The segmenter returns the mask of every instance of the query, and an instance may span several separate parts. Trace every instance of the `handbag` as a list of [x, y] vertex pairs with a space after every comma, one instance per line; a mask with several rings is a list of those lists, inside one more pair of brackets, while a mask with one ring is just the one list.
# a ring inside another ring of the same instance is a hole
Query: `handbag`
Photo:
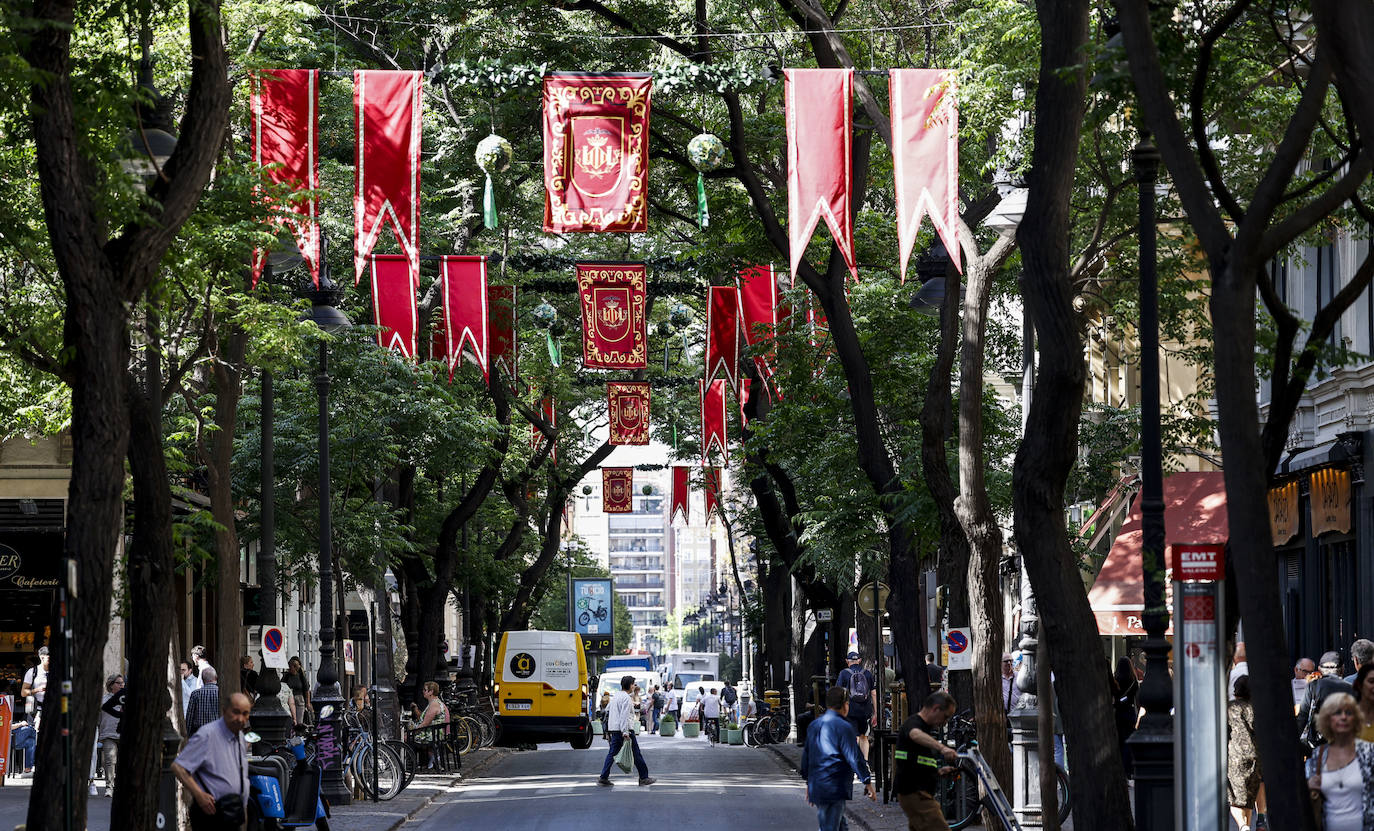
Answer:
[[622, 742], [622, 746], [615, 759], [615, 763], [624, 773], [629, 773], [633, 766], [632, 745], [633, 739], [627, 739]]
[[1317, 782], [1317, 788], [1308, 790], [1317, 831], [1321, 831], [1324, 827], [1324, 813], [1325, 797], [1321, 790], [1322, 773], [1328, 748], [1324, 746], [1317, 750], [1316, 776]]

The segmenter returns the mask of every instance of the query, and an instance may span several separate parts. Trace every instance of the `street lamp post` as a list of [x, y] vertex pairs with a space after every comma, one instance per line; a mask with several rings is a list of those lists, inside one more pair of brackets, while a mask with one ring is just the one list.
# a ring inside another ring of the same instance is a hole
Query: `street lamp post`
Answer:
[[1165, 537], [1159, 388], [1158, 297], [1156, 266], [1155, 189], [1161, 155], [1145, 133], [1131, 153], [1139, 194], [1140, 321], [1141, 430], [1143, 619], [1147, 636], [1143, 646], [1147, 663], [1138, 699], [1144, 711], [1139, 727], [1127, 741], [1134, 764], [1137, 827], [1166, 829], [1174, 827], [1174, 758], [1171, 680], [1168, 665], [1169, 645], [1165, 638], [1169, 615], [1165, 600]]
[[[329, 424], [329, 395], [331, 379], [328, 373], [328, 346], [323, 338], [319, 345], [319, 371], [315, 380], [318, 397], [318, 434], [319, 476], [317, 492], [319, 503], [319, 645], [320, 663], [316, 676], [317, 684], [312, 697], [318, 715], [326, 706], [333, 706], [329, 718], [318, 719], [320, 734], [317, 747], [317, 760], [323, 770], [323, 794], [334, 806], [351, 804], [351, 795], [343, 780], [343, 752], [346, 747], [346, 727], [343, 720], [343, 697], [335, 652], [336, 624], [333, 597], [333, 567], [330, 489]], [[328, 268], [322, 264], [318, 285], [311, 294], [312, 308], [307, 318], [328, 334], [342, 332], [351, 326], [349, 319], [337, 306], [343, 292], [329, 278]]]

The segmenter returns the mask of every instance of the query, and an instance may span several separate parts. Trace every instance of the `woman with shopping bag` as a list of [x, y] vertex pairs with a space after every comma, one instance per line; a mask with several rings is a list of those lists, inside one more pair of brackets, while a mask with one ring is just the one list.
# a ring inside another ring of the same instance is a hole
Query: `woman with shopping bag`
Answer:
[[[613, 784], [609, 777], [612, 764], [617, 763], [625, 772], [629, 772], [631, 764], [638, 770], [639, 786], [651, 785], [655, 780], [649, 776], [647, 765], [640, 750], [633, 728], [637, 718], [630, 692], [635, 683], [632, 675], [626, 675], [621, 680], [621, 688], [613, 697], [607, 709], [606, 733], [609, 747], [597, 785], [608, 787]], [[622, 755], [626, 757], [622, 762]]]

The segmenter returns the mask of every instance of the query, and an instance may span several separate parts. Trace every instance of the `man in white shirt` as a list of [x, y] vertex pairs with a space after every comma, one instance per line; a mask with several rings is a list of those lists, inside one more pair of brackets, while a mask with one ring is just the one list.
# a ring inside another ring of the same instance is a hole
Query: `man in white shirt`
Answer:
[[609, 778], [612, 765], [625, 742], [631, 743], [634, 762], [639, 776], [639, 786], [651, 785], [655, 780], [649, 776], [647, 766], [639, 747], [631, 726], [636, 717], [630, 693], [635, 681], [634, 676], [626, 675], [621, 680], [621, 689], [614, 694], [607, 708], [606, 734], [609, 745], [601, 774], [597, 781], [598, 786], [609, 786], [613, 784]]
[[1305, 697], [1310, 677], [1316, 673], [1316, 664], [1311, 658], [1301, 658], [1294, 666], [1294, 677], [1291, 681], [1295, 714]]
[[1015, 687], [1014, 663], [1013, 656], [1007, 652], [1003, 652], [1001, 658], [1001, 675], [1002, 701], [1005, 713], [1009, 713], [1014, 707], [1019, 698], [1019, 694]]
[[701, 698], [700, 702], [702, 717], [702, 725], [703, 731], [706, 735], [708, 742], [713, 743], [718, 740], [719, 722], [721, 711], [721, 701], [716, 688], [711, 688], [708, 693]]
[[189, 707], [191, 694], [201, 687], [201, 681], [191, 662], [182, 660], [180, 664], [182, 694], [183, 716], [187, 713]]

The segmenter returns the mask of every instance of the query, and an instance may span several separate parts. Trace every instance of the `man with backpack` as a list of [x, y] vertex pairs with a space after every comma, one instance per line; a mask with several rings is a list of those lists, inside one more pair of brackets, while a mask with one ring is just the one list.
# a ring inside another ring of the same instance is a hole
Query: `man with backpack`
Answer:
[[849, 703], [846, 718], [854, 728], [861, 752], [866, 759], [868, 755], [869, 745], [867, 734], [870, 726], [877, 727], [877, 695], [875, 678], [871, 672], [861, 666], [860, 656], [858, 652], [850, 652], [847, 656], [848, 665], [838, 676], [837, 685], [849, 692]]
[[733, 721], [738, 719], [736, 707], [739, 698], [736, 690], [730, 682], [726, 681], [721, 692], [721, 699], [724, 705], [729, 720]]

